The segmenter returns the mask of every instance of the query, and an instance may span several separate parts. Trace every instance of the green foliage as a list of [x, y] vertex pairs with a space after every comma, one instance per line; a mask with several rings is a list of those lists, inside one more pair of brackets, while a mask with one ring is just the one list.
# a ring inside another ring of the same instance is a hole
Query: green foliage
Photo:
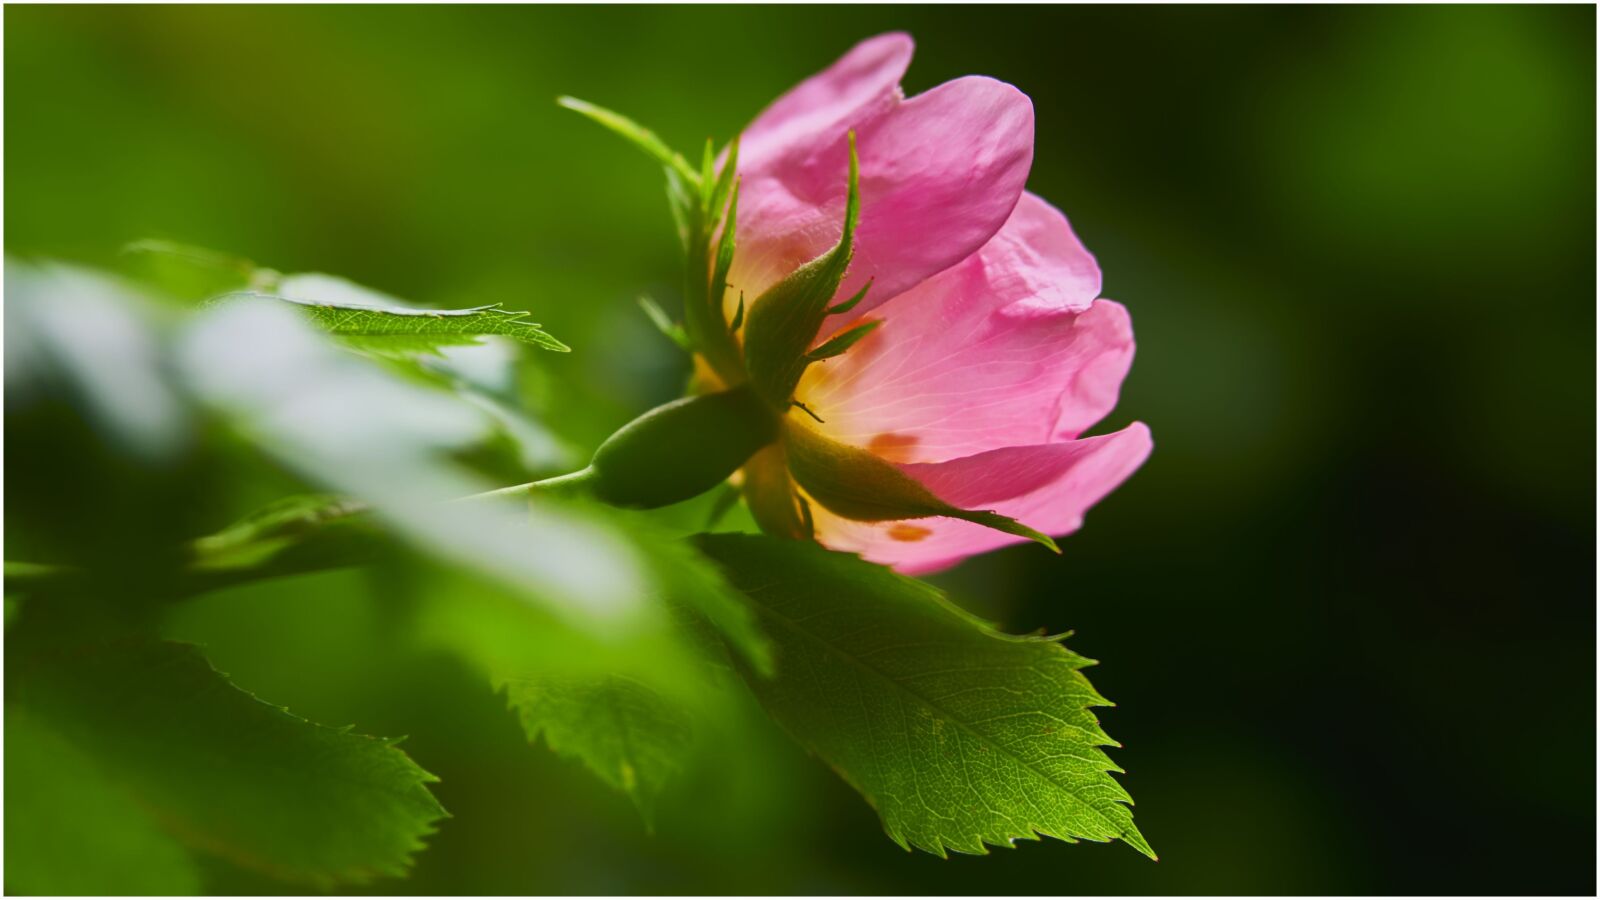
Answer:
[[13, 704], [6, 704], [5, 723], [6, 884], [9, 892], [42, 895], [168, 895], [200, 893], [199, 873], [188, 851], [92, 756], [93, 747], [80, 748], [58, 734], [38, 718]]
[[[114, 642], [49, 650], [7, 661], [7, 785], [24, 787], [16, 802], [8, 792], [7, 857], [18, 887], [30, 883], [43, 890], [73, 886], [122, 893], [136, 885], [155, 892], [193, 890], [195, 877], [175, 842], [269, 874], [323, 887], [403, 874], [444, 811], [425, 786], [434, 779], [389, 741], [317, 725], [269, 705], [230, 684], [190, 645], [128, 637]], [[70, 825], [60, 818], [73, 812], [105, 817], [109, 830], [88, 829], [84, 846], [69, 847]], [[51, 805], [39, 794], [60, 786], [63, 810], [46, 813], [36, 835], [18, 814]]]
[[[851, 134], [848, 200], [838, 244], [726, 318], [739, 215], [738, 141], [722, 155], [707, 141], [696, 168], [632, 120], [579, 101], [562, 100], [661, 161], [687, 257], [682, 327], [649, 300], [640, 304], [665, 335], [709, 364], [722, 388], [666, 403], [616, 430], [581, 471], [503, 488], [567, 464], [571, 453], [519, 394], [533, 355], [516, 345], [567, 350], [522, 314], [495, 306], [424, 310], [333, 275], [281, 273], [232, 256], [163, 241], [130, 246], [132, 258], [159, 261], [142, 286], [69, 266], [8, 265], [8, 407], [94, 421], [111, 449], [223, 493], [205, 508], [204, 524], [152, 537], [136, 554], [76, 553], [77, 540], [37, 541], [7, 567], [7, 812], [9, 872], [10, 888], [41, 892], [188, 893], [206, 889], [216, 860], [319, 890], [403, 874], [444, 811], [427, 788], [432, 776], [389, 741], [313, 724], [234, 687], [195, 646], [150, 638], [195, 595], [289, 575], [360, 566], [382, 608], [369, 616], [397, 646], [448, 662], [488, 699], [498, 689], [530, 742], [577, 761], [636, 805], [650, 828], [665, 787], [723, 753], [755, 709], [740, 675], [777, 720], [863, 792], [901, 846], [974, 852], [1021, 837], [1122, 838], [1142, 849], [1089, 707], [1103, 703], [1077, 670], [1088, 663], [1052, 641], [1009, 638], [964, 615], [927, 587], [808, 543], [728, 536], [687, 539], [729, 517], [745, 530], [772, 517], [762, 491], [780, 499], [798, 538], [812, 534], [810, 499], [856, 519], [950, 515], [1053, 543], [995, 513], [954, 509], [878, 458], [784, 422], [804, 367], [846, 352], [880, 324], [858, 322], [809, 352], [827, 316], [849, 311], [868, 290], [830, 307], [850, 263], [860, 212], [859, 166]], [[140, 535], [154, 505], [107, 500], [116, 535]], [[52, 436], [58, 419], [41, 418], [25, 434]], [[237, 482], [202, 480], [214, 469]]]
[[531, 742], [542, 738], [558, 754], [580, 760], [606, 784], [629, 795], [648, 823], [652, 818], [654, 800], [668, 779], [682, 767], [693, 747], [695, 717], [686, 706], [638, 680], [618, 674], [607, 674], [588, 679], [549, 677], [505, 677], [501, 685]]
[[776, 678], [750, 680], [762, 704], [794, 737], [830, 764], [877, 810], [891, 839], [942, 856], [949, 850], [975, 854], [1043, 834], [1069, 841], [1121, 839], [1153, 858], [1153, 852], [1133, 823], [1127, 794], [1108, 773], [1121, 772], [1100, 748], [1117, 745], [1102, 730], [1089, 708], [1108, 705], [1080, 671], [1092, 662], [1069, 651], [1056, 638], [1007, 636], [954, 607], [935, 589], [846, 555], [824, 551], [812, 544], [753, 536], [713, 535], [700, 541], [759, 610], [762, 622], [778, 649], [781, 667]]

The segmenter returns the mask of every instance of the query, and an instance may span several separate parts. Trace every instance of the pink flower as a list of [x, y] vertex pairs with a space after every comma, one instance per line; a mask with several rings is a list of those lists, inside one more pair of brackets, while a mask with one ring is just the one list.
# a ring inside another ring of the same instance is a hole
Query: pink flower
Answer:
[[[886, 34], [862, 42], [827, 69], [780, 97], [745, 130], [740, 142], [737, 247], [724, 304], [732, 320], [741, 294], [753, 298], [838, 242], [846, 205], [850, 131], [856, 135], [860, 166], [861, 216], [852, 261], [834, 302], [869, 289], [857, 307], [826, 319], [818, 342], [869, 319], [884, 323], [842, 355], [809, 364], [793, 395], [807, 409], [787, 412], [784, 430], [806, 429], [887, 460], [946, 503], [964, 510], [992, 510], [1054, 536], [1079, 529], [1084, 513], [1137, 469], [1152, 450], [1149, 429], [1139, 422], [1110, 435], [1079, 437], [1112, 409], [1135, 348], [1128, 313], [1119, 303], [1098, 298], [1101, 272], [1060, 211], [1023, 189], [1034, 153], [1031, 101], [1014, 87], [986, 77], [961, 77], [907, 100], [898, 85], [914, 51], [908, 35]], [[817, 541], [912, 574], [932, 571], [1025, 537], [942, 515], [876, 522], [843, 516], [792, 478], [792, 439], [752, 457], [745, 469], [746, 494], [759, 521], [770, 531], [790, 531], [797, 515], [810, 519]]]

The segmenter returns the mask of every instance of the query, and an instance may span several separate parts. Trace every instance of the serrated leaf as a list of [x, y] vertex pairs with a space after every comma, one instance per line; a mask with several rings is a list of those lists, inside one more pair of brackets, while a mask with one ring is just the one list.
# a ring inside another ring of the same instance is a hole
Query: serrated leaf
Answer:
[[960, 519], [1034, 541], [1059, 554], [1059, 548], [1051, 537], [1011, 518], [989, 510], [966, 510], [945, 502], [893, 464], [864, 449], [836, 441], [803, 424], [788, 421], [784, 429], [784, 443], [791, 472], [796, 482], [817, 502], [838, 515], [857, 521], [888, 521], [938, 516]]
[[807, 358], [813, 361], [820, 361], [841, 355], [883, 324], [882, 320], [871, 320], [857, 325], [831, 338], [807, 354]]
[[681, 155], [671, 149], [652, 131], [625, 116], [613, 111], [570, 96], [557, 97], [558, 105], [578, 113], [620, 136], [669, 168], [698, 189], [700, 176]]
[[[263, 702], [232, 685], [191, 645], [140, 638], [50, 652], [23, 660], [8, 659], [8, 709], [14, 704], [89, 759], [163, 830], [185, 844], [255, 870], [325, 888], [340, 883], [363, 883], [381, 875], [401, 876], [444, 811], [425, 785], [436, 780], [389, 741], [312, 723]], [[7, 822], [15, 820], [8, 795]]]
[[1092, 663], [1051, 638], [1006, 636], [953, 606], [936, 589], [848, 555], [828, 552], [810, 543], [744, 535], [707, 535], [699, 543], [751, 600], [779, 651], [781, 666], [776, 678], [749, 680], [762, 704], [795, 738], [834, 767], [878, 812], [888, 835], [899, 844], [943, 856], [950, 850], [976, 854], [1042, 835], [1069, 841], [1121, 839], [1152, 858], [1154, 854], [1133, 823], [1129, 796], [1109, 773], [1122, 772], [1100, 748], [1116, 745], [1100, 727], [1090, 708], [1108, 705], [1080, 671]]
[[579, 760], [605, 783], [629, 796], [647, 822], [652, 823], [655, 798], [673, 774], [681, 769], [694, 741], [695, 717], [683, 703], [667, 697], [644, 682], [621, 675], [610, 674], [588, 679], [549, 676], [501, 678], [501, 685], [530, 742], [542, 739], [557, 754]]
[[528, 313], [504, 310], [497, 305], [451, 310], [430, 310], [399, 306], [380, 306], [342, 302], [308, 300], [285, 293], [235, 292], [215, 299], [214, 304], [243, 299], [266, 299], [286, 302], [299, 307], [309, 319], [323, 330], [360, 349], [381, 353], [408, 355], [437, 352], [440, 347], [476, 344], [484, 336], [501, 336], [557, 352], [569, 352], [570, 348], [546, 333], [537, 324], [526, 320]]

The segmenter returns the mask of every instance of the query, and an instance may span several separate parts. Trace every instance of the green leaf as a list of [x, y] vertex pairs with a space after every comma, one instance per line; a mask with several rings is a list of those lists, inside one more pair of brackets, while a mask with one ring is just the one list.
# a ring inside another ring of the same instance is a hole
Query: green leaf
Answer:
[[831, 338], [807, 354], [807, 358], [813, 361], [819, 361], [842, 355], [858, 342], [882, 325], [882, 320], [871, 320], [857, 325]]
[[5, 831], [6, 891], [36, 895], [183, 895], [201, 892], [200, 877], [189, 854], [176, 838], [162, 830], [153, 816], [86, 752], [66, 740], [33, 715], [8, 705], [5, 714], [5, 819], [10, 826]]
[[1013, 519], [991, 511], [962, 509], [945, 502], [897, 467], [865, 449], [835, 441], [809, 427], [791, 420], [785, 423], [784, 443], [791, 472], [802, 488], [822, 506], [843, 517], [859, 521], [886, 521], [941, 516], [960, 519], [1032, 540], [1059, 554], [1060, 550], [1052, 538]]
[[[477, 344], [482, 336], [497, 335], [558, 352], [567, 352], [571, 349], [540, 329], [537, 323], [526, 321], [528, 313], [505, 310], [496, 305], [453, 310], [433, 310], [394, 305], [379, 306], [361, 303], [303, 299], [280, 288], [280, 293], [238, 292], [224, 295], [212, 302], [220, 303], [241, 299], [262, 298], [283, 301], [300, 307], [307, 317], [322, 329], [356, 348], [384, 354], [407, 355], [437, 352], [440, 347]], [[286, 287], [293, 284], [290, 276], [285, 279]]]
[[[435, 780], [390, 741], [317, 725], [267, 704], [228, 683], [191, 645], [140, 638], [46, 653], [24, 660], [7, 659], [7, 711], [21, 710], [75, 752], [74, 767], [87, 759], [162, 831], [185, 844], [261, 872], [322, 887], [403, 875], [436, 821], [446, 814], [425, 785]], [[7, 793], [7, 822], [17, 819]]]
[[700, 176], [681, 155], [671, 149], [653, 132], [621, 114], [570, 96], [557, 97], [558, 105], [578, 113], [617, 134], [665, 165], [698, 189]]
[[1102, 730], [1089, 708], [1108, 705], [1080, 671], [1093, 662], [1069, 651], [1055, 638], [1006, 636], [954, 606], [932, 587], [810, 543], [745, 535], [708, 535], [699, 541], [754, 603], [783, 663], [776, 678], [749, 680], [762, 704], [797, 740], [836, 769], [878, 812], [888, 835], [903, 847], [915, 847], [942, 856], [949, 850], [972, 854], [1042, 835], [1069, 841], [1121, 839], [1154, 859], [1152, 850], [1133, 823], [1129, 796], [1108, 773], [1121, 772], [1100, 748], [1116, 745]]
[[853, 255], [853, 236], [860, 216], [859, 171], [854, 135], [851, 131], [849, 181], [845, 220], [839, 242], [830, 250], [786, 276], [754, 301], [746, 317], [744, 355], [751, 380], [768, 404], [785, 410], [809, 361], [806, 352], [820, 330], [830, 300], [835, 296]]
[[681, 769], [693, 745], [696, 720], [688, 708], [636, 679], [609, 673], [587, 680], [551, 676], [501, 679], [501, 685], [530, 742], [542, 737], [554, 753], [579, 760], [605, 783], [629, 796], [649, 825], [653, 818], [654, 800], [670, 777]]
[[283, 498], [210, 535], [197, 539], [190, 546], [190, 560], [181, 583], [175, 589], [176, 594], [199, 593], [235, 584], [302, 573], [369, 564], [379, 558], [390, 543], [368, 514], [370, 508], [361, 501], [329, 494], [308, 494]]

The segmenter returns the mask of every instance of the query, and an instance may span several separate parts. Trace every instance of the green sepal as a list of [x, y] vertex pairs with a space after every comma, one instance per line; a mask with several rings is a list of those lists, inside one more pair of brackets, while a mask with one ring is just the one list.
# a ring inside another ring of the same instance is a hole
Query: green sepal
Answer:
[[557, 97], [558, 105], [581, 114], [627, 140], [674, 171], [686, 181], [698, 188], [700, 176], [681, 155], [670, 149], [658, 135], [630, 119], [613, 111], [570, 96]]
[[859, 168], [853, 131], [850, 135], [849, 181], [845, 219], [840, 240], [832, 249], [794, 271], [765, 292], [752, 305], [747, 316], [744, 347], [747, 370], [760, 395], [776, 409], [786, 409], [803, 372], [808, 363], [807, 350], [819, 332], [830, 300], [836, 294], [853, 255], [853, 239], [860, 213]]
[[647, 296], [639, 296], [638, 304], [655, 327], [664, 335], [683, 350], [688, 351], [692, 349], [686, 333], [681, 325], [673, 321], [667, 313], [651, 298]]
[[708, 138], [704, 144], [698, 184], [703, 207], [710, 210], [712, 195], [715, 189], [714, 146], [712, 139]]
[[694, 212], [688, 187], [680, 174], [669, 167], [665, 171], [669, 208], [673, 217], [675, 229], [681, 244], [686, 253], [691, 249], [691, 237], [690, 222]]
[[728, 147], [727, 157], [719, 174], [711, 196], [710, 207], [713, 227], [720, 222], [719, 216], [727, 203], [736, 178], [739, 153], [739, 141], [736, 137]]
[[682, 398], [649, 411], [618, 430], [598, 448], [583, 480], [596, 498], [618, 507], [655, 508], [690, 499], [715, 487], [743, 465], [752, 454], [778, 438], [778, 423], [773, 413], [746, 385], [726, 391]]
[[745, 312], [745, 299], [743, 293], [741, 292], [734, 316], [730, 323], [729, 328], [730, 333], [735, 333], [739, 330], [743, 323]]
[[[726, 292], [728, 276], [736, 249], [736, 224], [739, 187], [736, 181], [731, 188], [728, 195], [726, 216], [718, 244], [714, 268], [708, 296], [709, 303], [716, 309], [722, 309], [723, 299]], [[729, 331], [737, 331], [739, 324], [730, 325]], [[735, 319], [743, 319], [741, 313]]]
[[847, 300], [828, 308], [825, 313], [830, 316], [849, 312], [864, 299], [874, 280], [869, 278], [868, 282], [855, 294]]
[[864, 449], [835, 441], [792, 419], [784, 427], [784, 444], [791, 473], [810, 497], [832, 512], [850, 520], [874, 522], [942, 516], [964, 520], [1035, 541], [1058, 553], [1059, 549], [1051, 537], [994, 511], [964, 510], [945, 502], [899, 468]]
[[841, 355], [846, 352], [854, 345], [883, 324], [883, 320], [873, 320], [856, 325], [835, 336], [807, 354], [807, 360], [818, 361]]

